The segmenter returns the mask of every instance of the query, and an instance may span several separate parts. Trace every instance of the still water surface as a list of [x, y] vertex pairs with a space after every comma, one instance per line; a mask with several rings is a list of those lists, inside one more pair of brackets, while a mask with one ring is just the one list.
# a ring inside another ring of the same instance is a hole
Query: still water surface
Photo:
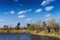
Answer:
[[0, 40], [60, 40], [60, 39], [55, 38], [51, 37], [47, 37], [39, 36], [35, 35], [33, 36], [29, 34], [0, 34]]
[[31, 40], [31, 35], [29, 34], [0, 34], [0, 40]]

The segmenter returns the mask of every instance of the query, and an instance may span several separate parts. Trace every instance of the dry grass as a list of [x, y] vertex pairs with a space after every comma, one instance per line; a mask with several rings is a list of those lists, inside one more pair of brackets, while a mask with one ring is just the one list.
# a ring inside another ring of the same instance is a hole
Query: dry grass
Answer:
[[60, 32], [58, 33], [49, 33], [45, 31], [39, 32], [37, 33], [36, 31], [24, 30], [0, 30], [0, 33], [30, 33], [36, 35], [47, 36], [51, 36], [55, 37], [60, 38]]
[[60, 39], [60, 33], [52, 33], [42, 32], [36, 33], [36, 31], [33, 32], [32, 30], [31, 33], [32, 34], [44, 36], [48, 36], [55, 37]]

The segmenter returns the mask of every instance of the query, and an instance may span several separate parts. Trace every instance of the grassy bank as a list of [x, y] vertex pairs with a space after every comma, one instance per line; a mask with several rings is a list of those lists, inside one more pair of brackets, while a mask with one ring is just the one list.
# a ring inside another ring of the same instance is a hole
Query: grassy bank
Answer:
[[25, 30], [18, 30], [15, 29], [11, 30], [0, 30], [0, 35], [2, 33], [3, 34], [8, 33], [12, 34], [19, 33], [29, 33], [29, 31]]
[[60, 39], [60, 33], [49, 33], [45, 32], [41, 31], [43, 32], [39, 32], [37, 33], [36, 31], [24, 30], [0, 30], [0, 33], [4, 34], [7, 33], [13, 34], [16, 33], [29, 33], [35, 35], [47, 36], [55, 37]]
[[34, 31], [30, 31], [31, 34], [35, 35], [46, 36], [55, 37], [60, 39], [60, 33], [53, 33], [41, 32], [37, 33]]

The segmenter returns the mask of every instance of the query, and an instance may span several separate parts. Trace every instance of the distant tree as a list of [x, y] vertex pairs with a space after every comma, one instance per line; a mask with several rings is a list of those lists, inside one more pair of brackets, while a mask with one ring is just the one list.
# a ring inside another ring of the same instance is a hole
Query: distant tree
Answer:
[[43, 22], [43, 26], [46, 27], [46, 24], [44, 20]]
[[27, 24], [27, 28], [29, 29], [29, 26], [32, 24]]
[[51, 18], [49, 21], [48, 27], [49, 27], [51, 31], [53, 31], [57, 32], [58, 28], [59, 25], [56, 23], [55, 19]]
[[29, 26], [29, 30], [35, 30], [35, 28], [34, 24], [32, 24]]
[[44, 20], [41, 25], [42, 27], [41, 26], [42, 30], [44, 30], [46, 29], [46, 24]]
[[55, 24], [55, 19], [51, 18], [49, 21], [48, 27], [49, 26], [50, 28], [54, 28], [56, 23]]
[[59, 25], [60, 24], [56, 23], [54, 28], [55, 32], [59, 32]]
[[19, 28], [20, 30], [20, 23], [17, 23], [16, 27], [14, 28], [18, 30]]
[[40, 24], [36, 23], [38, 24], [34, 24], [35, 28], [35, 30], [38, 30], [39, 32], [40, 28]]
[[47, 26], [48, 34], [50, 32], [51, 28]]
[[4, 25], [3, 28], [4, 29], [8, 29], [8, 25]]

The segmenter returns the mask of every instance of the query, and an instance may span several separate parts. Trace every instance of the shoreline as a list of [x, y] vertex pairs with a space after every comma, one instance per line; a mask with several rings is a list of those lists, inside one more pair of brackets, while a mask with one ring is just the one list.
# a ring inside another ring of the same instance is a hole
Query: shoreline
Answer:
[[25, 30], [0, 30], [0, 34], [15, 34], [26, 33], [34, 35], [46, 36], [55, 37], [60, 39], [60, 33], [59, 35], [57, 34], [51, 33], [53, 34], [49, 33], [45, 33], [41, 32], [37, 33], [33, 31]]

